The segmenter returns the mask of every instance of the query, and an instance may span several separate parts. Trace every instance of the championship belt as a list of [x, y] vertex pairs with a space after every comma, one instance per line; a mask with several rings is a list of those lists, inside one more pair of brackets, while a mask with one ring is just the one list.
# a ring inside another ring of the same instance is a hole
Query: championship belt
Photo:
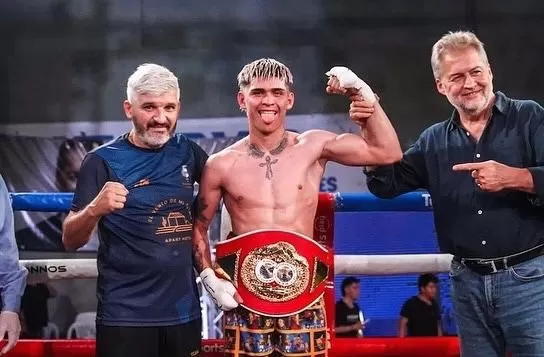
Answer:
[[259, 230], [240, 235], [216, 244], [216, 261], [220, 268], [220, 273], [233, 282], [243, 300], [242, 306], [251, 311], [265, 316], [278, 317], [292, 315], [301, 311], [311, 306], [323, 295], [328, 278], [331, 259], [328, 250], [312, 239], [297, 233], [280, 230]]

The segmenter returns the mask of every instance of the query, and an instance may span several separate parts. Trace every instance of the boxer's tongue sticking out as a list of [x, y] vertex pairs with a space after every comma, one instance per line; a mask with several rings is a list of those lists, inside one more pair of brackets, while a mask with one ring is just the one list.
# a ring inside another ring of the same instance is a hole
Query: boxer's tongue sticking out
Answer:
[[277, 114], [278, 114], [277, 110], [269, 109], [264, 109], [259, 111], [261, 118], [265, 124], [269, 124], [273, 122], [273, 121], [277, 119]]

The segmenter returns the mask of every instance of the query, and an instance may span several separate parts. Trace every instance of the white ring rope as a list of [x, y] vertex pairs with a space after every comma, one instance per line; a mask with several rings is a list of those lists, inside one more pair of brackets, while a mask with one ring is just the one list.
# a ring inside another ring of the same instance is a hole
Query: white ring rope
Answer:
[[[417, 274], [425, 272], [436, 273], [449, 271], [452, 256], [445, 254], [409, 254], [405, 255], [335, 255], [335, 264], [334, 269], [336, 275], [384, 275]], [[45, 282], [49, 280], [83, 278], [96, 278], [98, 273], [95, 259], [50, 259], [48, 260], [21, 260], [21, 264], [26, 267], [29, 272], [28, 279], [29, 283]]]
[[[334, 269], [335, 275], [392, 275], [449, 272], [452, 256], [448, 254], [400, 254], [398, 255], [335, 255], [335, 264]], [[98, 275], [96, 259], [43, 259], [39, 260], [21, 260], [21, 264], [29, 270], [28, 283], [35, 283], [61, 279], [94, 278]], [[222, 204], [220, 233], [222, 238], [226, 237], [231, 230], [230, 216]]]
[[410, 274], [433, 273], [440, 273], [449, 271], [452, 258], [452, 255], [446, 254], [403, 254], [401, 255], [335, 255], [335, 264], [334, 269], [335, 275], [389, 275]]

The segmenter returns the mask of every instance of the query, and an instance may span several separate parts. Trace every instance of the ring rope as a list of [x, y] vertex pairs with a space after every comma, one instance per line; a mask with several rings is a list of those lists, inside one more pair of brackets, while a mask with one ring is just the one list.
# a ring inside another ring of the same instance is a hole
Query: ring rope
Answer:
[[[429, 193], [422, 191], [407, 193], [392, 199], [381, 199], [369, 193], [335, 193], [334, 198], [336, 203], [335, 212], [358, 212], [409, 211], [413, 212], [428, 211], [432, 211], [432, 201]], [[52, 212], [69, 211], [74, 193], [65, 192], [55, 193], [22, 192], [20, 193], [10, 193], [10, 197], [12, 201], [12, 206], [14, 210], [47, 212]]]
[[[452, 256], [447, 254], [407, 254], [403, 255], [335, 255], [335, 275], [383, 275], [416, 274], [423, 272], [440, 273], [449, 271]], [[29, 272], [29, 282], [36, 283], [51, 280], [65, 279], [96, 278], [98, 274], [96, 259], [52, 259], [20, 260], [21, 264], [26, 267]]]
[[[334, 343], [329, 351], [329, 356], [337, 357], [368, 356], [389, 356], [418, 357], [431, 356], [458, 357], [460, 352], [457, 336], [456, 337], [402, 339], [396, 338], [370, 338], [358, 339], [354, 338], [334, 339]], [[428, 272], [448, 272], [452, 256], [447, 254], [402, 254], [398, 255], [334, 255], [334, 275], [389, 275]], [[364, 193], [335, 193], [335, 212], [405, 211], [432, 212], [432, 202], [427, 192], [412, 192], [391, 200], [381, 200], [370, 194]], [[29, 271], [28, 283], [60, 279], [85, 278], [97, 278], [97, 259], [34, 259], [20, 261]], [[95, 356], [95, 340], [21, 340], [10, 354], [14, 357], [56, 357]], [[13, 210], [18, 210], [47, 212], [69, 211], [73, 193], [11, 193]], [[223, 356], [223, 340], [203, 339], [202, 350], [204, 357], [216, 357]], [[6, 341], [1, 341], [0, 347], [4, 346]], [[222, 226], [222, 230], [228, 226]]]

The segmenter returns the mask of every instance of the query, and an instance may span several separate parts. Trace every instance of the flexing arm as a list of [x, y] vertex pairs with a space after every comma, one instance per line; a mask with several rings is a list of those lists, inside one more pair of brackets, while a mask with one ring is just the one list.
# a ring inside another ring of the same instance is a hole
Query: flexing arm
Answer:
[[106, 182], [96, 197], [86, 206], [82, 210], [77, 212], [71, 211], [63, 223], [63, 243], [67, 250], [76, 250], [86, 244], [89, 240], [100, 218], [115, 211], [122, 209], [126, 201], [126, 197], [129, 192], [121, 183], [115, 182]]
[[63, 222], [63, 244], [67, 250], [76, 250], [84, 245], [89, 241], [94, 230], [101, 217], [112, 212], [123, 208], [129, 191], [119, 182], [112, 182], [113, 176], [104, 160], [99, 156], [95, 154], [88, 154], [82, 162], [70, 213]]
[[78, 212], [70, 211], [63, 223], [63, 231], [62, 238], [63, 244], [68, 251], [74, 251], [82, 247], [89, 241], [96, 226], [101, 217], [93, 213], [91, 208], [88, 206]]
[[[326, 141], [323, 149], [322, 158], [328, 160], [351, 166], [380, 165], [384, 165], [391, 164], [400, 160], [402, 156], [402, 152], [398, 138], [394, 129], [386, 114], [377, 101], [372, 105], [363, 101], [357, 100], [351, 103], [350, 114], [353, 120], [358, 122], [361, 128], [358, 134], [349, 133], [338, 135], [330, 133], [329, 137]], [[354, 112], [354, 109], [359, 110], [361, 112]], [[362, 118], [365, 122], [361, 122]]]
[[367, 84], [348, 68], [336, 66], [326, 73], [329, 77], [326, 88], [326, 92], [349, 96], [352, 102], [350, 106], [350, 118], [362, 127], [358, 134], [344, 134], [331, 137], [326, 143], [323, 150], [322, 159], [333, 161], [346, 165], [354, 166], [377, 165], [385, 165], [399, 161], [402, 156], [400, 144], [394, 128], [380, 105], [377, 97]]
[[202, 173], [202, 176], [199, 187], [199, 192], [196, 199], [194, 207], [194, 218], [195, 216], [193, 239], [193, 249], [194, 263], [196, 270], [200, 273], [207, 268], [212, 268], [211, 257], [208, 235], [208, 230], [211, 222], [215, 214], [221, 198], [221, 182], [217, 159], [212, 156], [207, 162]]

